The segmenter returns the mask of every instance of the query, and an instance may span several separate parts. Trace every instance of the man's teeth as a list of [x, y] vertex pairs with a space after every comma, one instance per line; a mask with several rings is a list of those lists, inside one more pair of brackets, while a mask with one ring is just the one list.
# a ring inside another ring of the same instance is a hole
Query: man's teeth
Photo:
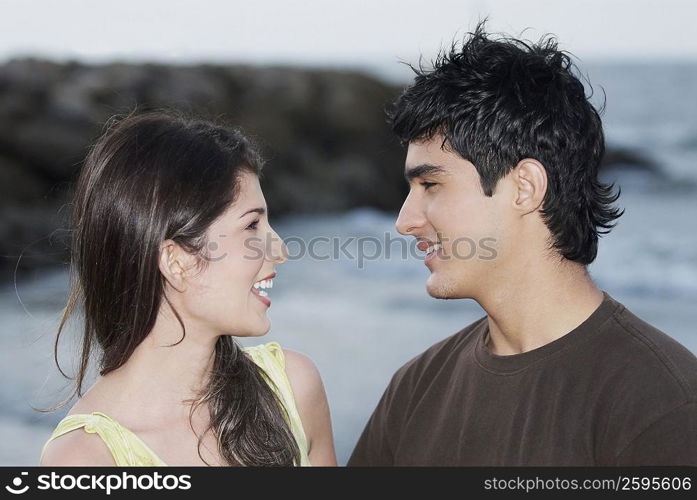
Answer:
[[433, 245], [428, 247], [426, 253], [429, 254], [438, 250], [442, 248], [442, 245], [438, 243], [438, 244]]

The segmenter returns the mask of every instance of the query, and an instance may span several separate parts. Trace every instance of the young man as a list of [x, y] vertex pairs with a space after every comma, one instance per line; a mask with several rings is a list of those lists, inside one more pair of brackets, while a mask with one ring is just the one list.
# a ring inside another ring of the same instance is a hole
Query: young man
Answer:
[[396, 222], [400, 233], [416, 237], [431, 273], [427, 283], [428, 294], [437, 298], [477, 300], [488, 315], [419, 355], [398, 370], [371, 417], [347, 465], [697, 465], [697, 359], [687, 349], [636, 316], [593, 283], [585, 267], [596, 258], [599, 234], [608, 232], [622, 212], [611, 206], [617, 198], [611, 187], [598, 182], [597, 173], [605, 147], [600, 117], [588, 100], [569, 59], [550, 38], [533, 45], [509, 38], [493, 39], [480, 25], [462, 45], [438, 57], [432, 70], [419, 69], [414, 83], [398, 99], [390, 118], [395, 132], [408, 147], [405, 172], [411, 188]]

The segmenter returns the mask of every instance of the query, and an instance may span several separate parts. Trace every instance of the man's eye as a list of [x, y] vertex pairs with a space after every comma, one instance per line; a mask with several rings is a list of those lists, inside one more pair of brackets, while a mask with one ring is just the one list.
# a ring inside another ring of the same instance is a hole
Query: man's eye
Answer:
[[423, 181], [423, 182], [419, 183], [423, 186], [424, 186], [424, 189], [427, 190], [433, 186], [435, 186], [437, 183]]
[[259, 222], [259, 220], [257, 219], [248, 225], [246, 229], [251, 230], [256, 230]]

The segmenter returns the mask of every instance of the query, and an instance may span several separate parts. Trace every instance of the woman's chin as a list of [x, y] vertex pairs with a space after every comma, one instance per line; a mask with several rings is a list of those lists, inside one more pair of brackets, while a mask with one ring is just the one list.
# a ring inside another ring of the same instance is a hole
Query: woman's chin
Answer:
[[256, 337], [260, 337], [266, 335], [270, 331], [271, 327], [271, 322], [268, 317], [264, 317], [262, 321], [259, 325], [258, 328], [254, 328], [254, 329], [250, 336]]
[[255, 318], [257, 319], [251, 324], [239, 325], [235, 328], [230, 327], [226, 330], [229, 335], [242, 338], [253, 337], [261, 337], [267, 334], [271, 328], [271, 321], [266, 317]]

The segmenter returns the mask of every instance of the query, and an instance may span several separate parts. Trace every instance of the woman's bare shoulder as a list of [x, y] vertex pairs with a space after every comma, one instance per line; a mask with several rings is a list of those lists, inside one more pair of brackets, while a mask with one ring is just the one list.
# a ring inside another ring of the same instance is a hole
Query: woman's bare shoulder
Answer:
[[[108, 466], [114, 466], [115, 462], [108, 448], [100, 436], [96, 433], [87, 433], [82, 426], [51, 440], [45, 447], [40, 460], [40, 465], [49, 466], [77, 466], [81, 465]], [[67, 413], [65, 417], [73, 415], [87, 415], [97, 411], [104, 413], [111, 416], [114, 409], [105, 404], [108, 400], [103, 394], [101, 384], [95, 384], [77, 400]]]
[[83, 428], [79, 428], [51, 440], [45, 447], [40, 460], [40, 465], [45, 466], [116, 466], [115, 462], [109, 450], [98, 434], [85, 432]]
[[283, 351], [285, 359], [285, 368], [295, 396], [301, 403], [307, 401], [311, 403], [315, 399], [324, 397], [324, 389], [320, 374], [315, 364], [309, 357], [302, 353], [284, 348]]
[[286, 372], [292, 388], [297, 407], [308, 441], [310, 462], [314, 465], [320, 465], [331, 466], [336, 465], [336, 461], [330, 412], [326, 394], [320, 374], [315, 364], [307, 355], [291, 350], [283, 349], [286, 362]]

